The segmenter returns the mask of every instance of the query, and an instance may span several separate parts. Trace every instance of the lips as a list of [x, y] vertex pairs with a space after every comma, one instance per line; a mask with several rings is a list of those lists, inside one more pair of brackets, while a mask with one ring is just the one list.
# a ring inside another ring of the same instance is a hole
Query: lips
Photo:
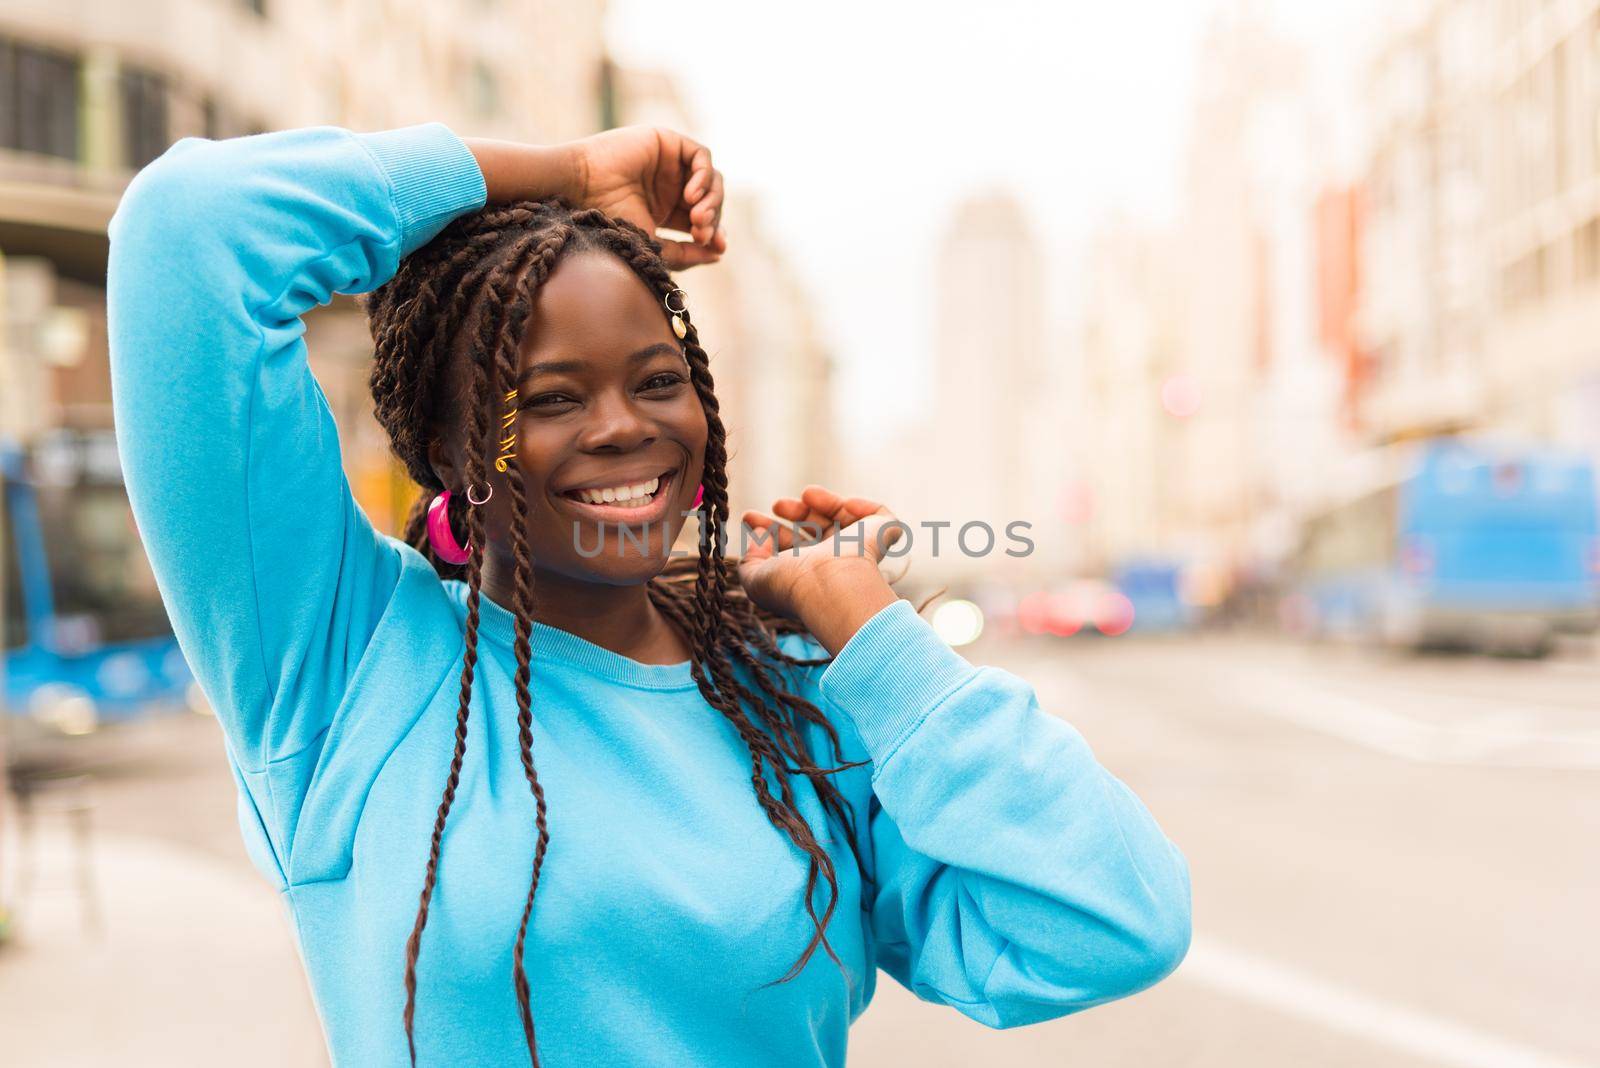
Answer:
[[[669, 504], [677, 489], [679, 468], [621, 477], [614, 481], [594, 482], [587, 486], [550, 494], [561, 508], [586, 520], [626, 526], [642, 526], [659, 522], [666, 517]], [[648, 505], [633, 507], [623, 507], [613, 504], [597, 504], [581, 501], [570, 495], [580, 488], [603, 487], [637, 484], [658, 476], [662, 479]]]
[[637, 485], [658, 477], [664, 480], [676, 473], [677, 467], [666, 469], [656, 468], [628, 473], [609, 474], [595, 479], [588, 480], [582, 484], [568, 487], [555, 491], [558, 495], [574, 499], [571, 495], [586, 490], [594, 490]]

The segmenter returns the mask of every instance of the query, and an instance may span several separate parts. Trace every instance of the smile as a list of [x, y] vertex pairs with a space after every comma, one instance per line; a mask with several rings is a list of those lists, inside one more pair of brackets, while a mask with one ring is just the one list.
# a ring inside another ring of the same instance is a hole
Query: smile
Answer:
[[672, 489], [676, 484], [677, 467], [650, 478], [611, 487], [569, 490], [555, 496], [569, 509], [587, 519], [632, 525], [639, 525], [656, 522], [665, 516]]

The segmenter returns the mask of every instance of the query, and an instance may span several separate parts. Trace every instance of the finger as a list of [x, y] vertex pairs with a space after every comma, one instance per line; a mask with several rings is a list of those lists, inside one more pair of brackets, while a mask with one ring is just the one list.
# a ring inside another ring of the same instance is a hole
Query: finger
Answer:
[[874, 513], [882, 507], [878, 502], [862, 497], [846, 498], [822, 486], [811, 484], [803, 491], [802, 498], [810, 508], [825, 515], [842, 527]]
[[807, 540], [825, 538], [836, 529], [836, 524], [833, 516], [814, 507], [806, 501], [798, 498], [783, 498], [774, 503], [774, 513], [799, 528], [799, 535]]
[[766, 535], [775, 553], [792, 549], [799, 540], [799, 533], [792, 521], [770, 520]]
[[690, 213], [693, 226], [691, 231], [696, 240], [703, 244], [709, 245], [720, 221], [721, 212], [724, 201], [724, 178], [720, 171], [713, 170], [710, 179], [710, 188], [708, 193], [696, 203]]
[[659, 239], [662, 245], [662, 258], [670, 270], [679, 270], [717, 262], [721, 257], [720, 252], [696, 243]]
[[748, 560], [766, 559], [771, 556], [776, 546], [773, 537], [769, 534], [777, 524], [771, 517], [753, 509], [742, 514], [741, 521], [749, 532], [745, 539], [744, 558]]
[[891, 547], [904, 537], [905, 529], [899, 523], [887, 524], [878, 528], [877, 539], [880, 548], [885, 549]]
[[683, 205], [690, 208], [697, 204], [712, 187], [712, 179], [714, 172], [710, 149], [686, 137], [680, 137], [680, 158], [684, 171], [689, 175], [681, 194]]
[[783, 519], [793, 522], [806, 518], [809, 512], [808, 506], [802, 501], [797, 498], [786, 498], [777, 499], [772, 505], [773, 513]]
[[774, 503], [773, 512], [787, 523], [788, 542], [792, 544], [797, 538], [803, 544], [827, 538], [835, 530], [831, 518], [812, 509], [804, 502], [796, 498], [782, 498]]

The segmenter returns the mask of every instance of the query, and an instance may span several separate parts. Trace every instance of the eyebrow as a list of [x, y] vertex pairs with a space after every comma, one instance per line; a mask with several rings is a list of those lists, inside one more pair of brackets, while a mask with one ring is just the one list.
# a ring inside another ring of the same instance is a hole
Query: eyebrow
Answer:
[[[518, 389], [529, 379], [541, 374], [574, 373], [581, 371], [588, 366], [586, 361], [567, 359], [535, 362], [517, 374], [516, 383]], [[672, 345], [664, 342], [657, 342], [633, 353], [626, 359], [629, 364], [635, 364], [663, 353], [679, 353], [679, 349]]]

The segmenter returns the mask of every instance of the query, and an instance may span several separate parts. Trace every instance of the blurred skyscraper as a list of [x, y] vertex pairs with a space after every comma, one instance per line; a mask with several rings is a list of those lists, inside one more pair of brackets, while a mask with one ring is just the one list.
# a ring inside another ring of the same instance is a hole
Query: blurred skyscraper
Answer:
[[[912, 526], [922, 579], [942, 582], [980, 575], [997, 581], [1047, 573], [1071, 547], [1060, 517], [1071, 441], [1057, 369], [1047, 360], [1039, 241], [1026, 213], [1010, 193], [994, 192], [969, 199], [957, 208], [940, 244], [935, 265], [935, 341], [931, 419], [906, 431], [901, 444], [905, 464], [917, 472], [896, 512]], [[1006, 534], [1009, 523], [1030, 522], [1033, 550], [1028, 556], [1007, 556], [1005, 550], [1023, 548]], [[934, 549], [932, 523], [940, 523], [936, 557]]]

